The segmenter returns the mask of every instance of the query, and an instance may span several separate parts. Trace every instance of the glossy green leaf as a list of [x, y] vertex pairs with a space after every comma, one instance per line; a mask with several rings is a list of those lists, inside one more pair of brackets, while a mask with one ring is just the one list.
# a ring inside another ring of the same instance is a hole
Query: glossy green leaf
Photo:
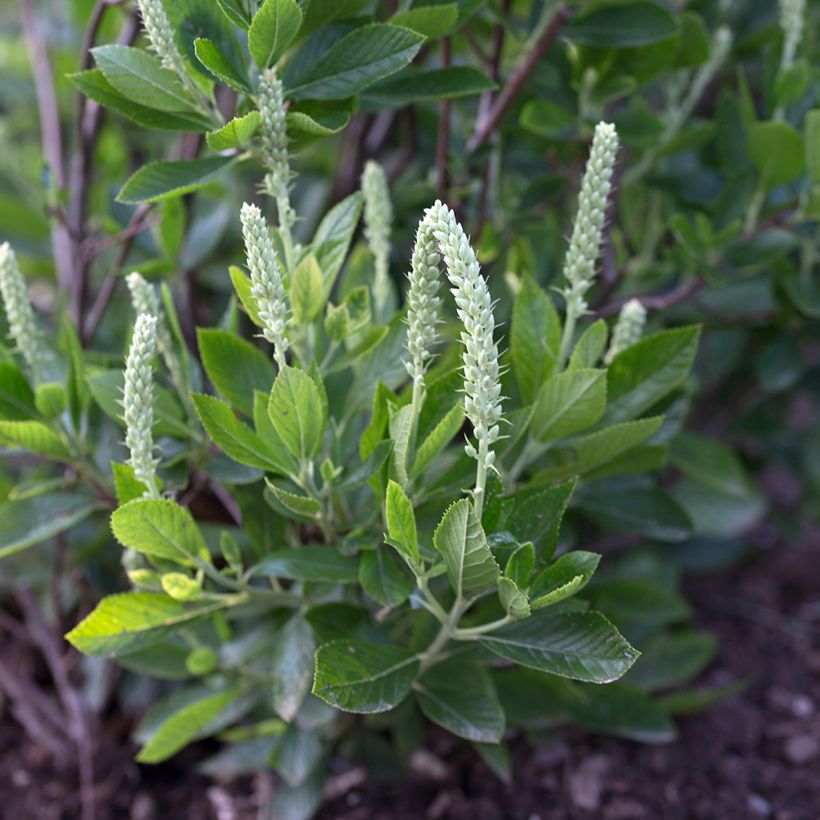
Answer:
[[601, 370], [580, 369], [562, 372], [551, 377], [538, 388], [534, 404], [531, 422], [531, 432], [538, 441], [547, 441], [564, 437], [583, 430], [591, 426], [599, 420], [603, 413], [606, 405], [606, 371]]
[[404, 603], [415, 588], [415, 579], [406, 566], [393, 551], [386, 547], [378, 546], [374, 550], [363, 551], [359, 565], [359, 582], [366, 593], [382, 606], [394, 608]]
[[324, 427], [324, 413], [320, 394], [311, 377], [303, 371], [288, 366], [279, 371], [271, 391], [268, 412], [272, 425], [292, 455], [300, 459], [309, 459], [315, 456], [321, 444]]
[[586, 585], [596, 570], [601, 556], [595, 553], [577, 550], [566, 553], [538, 574], [532, 584], [531, 591], [531, 605], [533, 609], [540, 609], [557, 603], [573, 595]]
[[294, 40], [302, 24], [302, 11], [296, 0], [265, 0], [253, 18], [248, 33], [248, 47], [256, 65], [261, 69], [275, 64]]
[[199, 189], [215, 180], [236, 159], [229, 156], [215, 156], [201, 159], [151, 162], [137, 170], [125, 183], [117, 196], [118, 201], [127, 204], [138, 204], [162, 201], [171, 198], [175, 198]]
[[239, 92], [250, 93], [252, 89], [244, 70], [235, 66], [213, 41], [203, 37], [197, 37], [193, 43], [196, 56], [199, 61], [215, 79]]

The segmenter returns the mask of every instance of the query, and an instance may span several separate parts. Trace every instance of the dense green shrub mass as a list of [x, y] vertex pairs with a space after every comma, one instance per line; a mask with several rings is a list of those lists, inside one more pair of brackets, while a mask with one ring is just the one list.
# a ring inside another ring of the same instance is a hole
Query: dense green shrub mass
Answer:
[[[367, 762], [389, 735], [397, 761], [422, 742], [426, 720], [471, 743], [497, 775], [510, 776], [505, 740], [513, 728], [534, 735], [565, 723], [654, 743], [675, 737], [670, 716], [717, 700], [729, 690], [680, 690], [710, 661], [715, 641], [689, 627], [690, 611], [678, 591], [681, 571], [729, 561], [765, 508], [732, 444], [739, 433], [790, 461], [807, 459], [798, 442], [770, 435], [795, 384], [816, 392], [808, 351], [820, 302], [814, 269], [820, 185], [820, 111], [804, 4], [694, 3], [676, 14], [656, 2], [375, 2], [138, 0], [139, 11], [98, 6], [87, 64], [67, 77], [79, 93], [73, 160], [66, 164], [43, 128], [50, 187], [16, 203], [33, 159], [21, 147], [19, 167], [0, 170], [0, 285], [10, 343], [0, 354], [0, 441], [12, 457], [1, 470], [0, 571], [35, 584], [55, 536], [100, 597], [80, 620], [75, 588], [64, 593], [76, 624], [66, 637], [82, 653], [113, 658], [131, 673], [169, 681], [137, 731], [140, 762], [159, 763], [202, 736], [219, 736], [225, 745], [204, 768], [224, 774], [273, 767], [281, 777], [276, 817], [307, 817], [319, 804], [331, 751]], [[56, 273], [57, 302], [47, 321], [33, 305], [22, 273]], [[746, 389], [752, 352], [757, 402], [714, 410], [714, 395]], [[702, 433], [682, 432], [692, 404]], [[618, 548], [600, 566], [596, 546]], [[2, 106], [16, 110], [11, 82]], [[695, 361], [704, 323], [706, 355]]]

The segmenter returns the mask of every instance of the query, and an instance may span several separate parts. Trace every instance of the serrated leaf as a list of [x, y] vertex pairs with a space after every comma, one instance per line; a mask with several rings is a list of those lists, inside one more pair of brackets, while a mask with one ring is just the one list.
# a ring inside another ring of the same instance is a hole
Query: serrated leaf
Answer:
[[652, 417], [613, 425], [578, 439], [573, 443], [572, 448], [576, 455], [576, 461], [568, 467], [570, 471], [581, 473], [588, 472], [612, 460], [618, 456], [643, 442], [656, 432], [663, 421], [663, 417]]
[[263, 69], [276, 63], [295, 38], [302, 24], [302, 10], [295, 0], [265, 0], [253, 18], [248, 33], [248, 47], [256, 65]]
[[114, 479], [117, 502], [121, 506], [126, 504], [130, 501], [143, 498], [146, 491], [146, 487], [140, 480], [136, 478], [133, 468], [129, 465], [118, 462], [112, 462], [111, 466]]
[[273, 704], [276, 711], [285, 721], [292, 722], [311, 686], [315, 646], [312, 629], [306, 620], [299, 614], [294, 614], [280, 632], [274, 650], [272, 660], [273, 694]]
[[203, 365], [209, 378], [218, 391], [245, 415], [249, 417], [253, 416], [253, 395], [255, 390], [267, 393], [274, 381], [275, 373], [271, 359], [252, 344], [234, 333], [216, 328], [198, 328], [197, 333], [198, 345]]
[[267, 486], [276, 499], [285, 509], [289, 513], [303, 519], [310, 521], [314, 521], [318, 519], [321, 509], [321, 505], [319, 501], [311, 497], [289, 492], [279, 487], [269, 480], [266, 480]]
[[419, 667], [419, 659], [402, 647], [391, 644], [374, 644], [343, 640], [326, 644], [317, 650], [313, 693], [332, 706], [347, 712], [362, 713], [375, 713], [388, 711], [398, 705], [409, 693]]
[[527, 595], [521, 591], [515, 581], [508, 577], [502, 577], [498, 579], [498, 592], [500, 601], [507, 614], [518, 619], [528, 618], [531, 614], [531, 610]]
[[191, 567], [196, 564], [196, 559], [208, 553], [203, 537], [189, 510], [168, 499], [137, 499], [112, 512], [111, 525], [114, 536], [125, 547], [147, 555], [172, 560]]
[[414, 685], [415, 697], [425, 715], [432, 721], [457, 736], [471, 741], [485, 743], [497, 743], [503, 735], [505, 727], [505, 716], [496, 694], [492, 680], [486, 669], [457, 659], [438, 664], [424, 674]]
[[206, 136], [208, 147], [215, 151], [221, 151], [239, 148], [248, 144], [260, 127], [260, 115], [258, 111], [252, 111], [241, 117], [235, 117], [218, 130], [210, 131]]
[[287, 365], [278, 374], [271, 390], [268, 412], [272, 425], [292, 455], [300, 459], [309, 459], [315, 456], [321, 444], [324, 427], [324, 414], [320, 393], [310, 375]]
[[510, 518], [509, 529], [517, 541], [522, 543], [533, 542], [542, 560], [549, 558], [557, 548], [560, 525], [575, 486], [575, 480], [569, 480], [557, 486], [522, 492], [513, 495], [514, 505]]
[[315, 233], [311, 247], [322, 272], [326, 296], [329, 295], [347, 253], [354, 232], [357, 226], [363, 205], [363, 197], [359, 191], [347, 197], [336, 205], [322, 218]]
[[71, 454], [67, 446], [61, 437], [48, 426], [42, 422], [31, 420], [8, 420], [0, 419], [0, 446], [10, 448], [20, 447], [32, 453], [56, 460], [68, 460]]
[[412, 503], [400, 485], [389, 479], [387, 489], [385, 506], [387, 526], [392, 545], [404, 555], [412, 565], [416, 566], [420, 565], [420, 557], [415, 516]]
[[464, 411], [463, 406], [461, 402], [454, 405], [421, 443], [416, 450], [410, 477], [413, 478], [420, 474], [452, 440], [461, 428], [464, 422]]
[[214, 42], [204, 37], [197, 37], [193, 44], [196, 57], [214, 78], [237, 91], [250, 93], [252, 89], [244, 70], [235, 66]]
[[175, 754], [191, 742], [201, 736], [209, 724], [239, 696], [241, 689], [235, 688], [207, 696], [187, 705], [166, 719], [139, 752], [136, 759], [141, 763], [158, 763], [165, 760]]
[[286, 126], [288, 130], [299, 131], [312, 136], [327, 136], [338, 133], [346, 127], [350, 120], [350, 112], [346, 110], [322, 110], [318, 108], [319, 103], [312, 106], [308, 103], [304, 103], [297, 109], [289, 109], [286, 115]]
[[533, 544], [529, 542], [521, 545], [515, 550], [509, 558], [505, 567], [504, 575], [513, 581], [520, 590], [527, 590], [530, 586], [530, 580], [535, 564], [535, 549]]
[[382, 606], [394, 608], [405, 602], [415, 587], [415, 581], [412, 575], [394, 552], [378, 545], [375, 549], [363, 551], [359, 565], [359, 582], [367, 594]]
[[480, 642], [484, 647], [500, 657], [530, 668], [567, 678], [596, 683], [607, 683], [618, 679], [630, 668], [639, 655], [618, 632], [613, 625], [597, 612], [536, 615], [481, 637]]
[[270, 555], [254, 566], [249, 574], [255, 577], [274, 577], [284, 579], [307, 581], [331, 581], [343, 583], [354, 583], [358, 581], [358, 559], [343, 555], [330, 547], [308, 546], [304, 547], [279, 550]]
[[392, 472], [400, 486], [406, 486], [409, 480], [407, 459], [409, 454], [410, 440], [412, 433], [413, 419], [412, 406], [404, 405], [391, 414], [389, 422], [389, 431], [393, 446], [391, 464]]
[[599, 361], [604, 351], [608, 335], [607, 324], [603, 319], [599, 319], [590, 325], [582, 334], [574, 346], [568, 365], [569, 370], [585, 369], [594, 367]]
[[498, 567], [488, 545], [483, 529], [469, 499], [461, 499], [449, 507], [437, 528], [433, 538], [435, 548], [443, 557], [451, 584], [459, 598], [470, 598], [495, 585], [499, 574]]
[[352, 96], [377, 81], [395, 72], [411, 61], [423, 43], [424, 37], [408, 29], [383, 23], [372, 23], [355, 29], [329, 48], [319, 60], [304, 67], [301, 72], [285, 72], [285, 80], [288, 96], [301, 99], [342, 99]]
[[292, 274], [288, 294], [294, 319], [299, 324], [305, 324], [313, 321], [322, 312], [326, 300], [322, 272], [314, 255], [310, 254], [302, 259]]
[[597, 422], [603, 414], [606, 404], [606, 371], [582, 369], [562, 372], [553, 376], [541, 385], [537, 392], [531, 420], [532, 435], [539, 441], [548, 441], [564, 437], [585, 429]]
[[117, 196], [117, 201], [127, 204], [139, 204], [157, 202], [183, 195], [199, 189], [213, 181], [231, 164], [237, 159], [229, 156], [216, 156], [198, 159], [154, 162], [144, 165], [128, 178]]
[[594, 553], [579, 550], [567, 553], [561, 556], [552, 564], [539, 573], [534, 580], [530, 592], [532, 609], [540, 609], [555, 604], [572, 596], [586, 585], [596, 570], [601, 556]]

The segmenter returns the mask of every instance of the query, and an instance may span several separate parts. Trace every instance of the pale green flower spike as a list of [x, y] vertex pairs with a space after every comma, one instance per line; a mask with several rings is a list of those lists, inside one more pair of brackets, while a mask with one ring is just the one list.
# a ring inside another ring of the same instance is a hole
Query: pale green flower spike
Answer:
[[[464, 403], [465, 413], [472, 424], [478, 447], [468, 442], [466, 452], [477, 461], [477, 475], [473, 494], [476, 513], [480, 517], [483, 505], [487, 471], [494, 468], [495, 454], [491, 448], [500, 436], [499, 424], [502, 416], [500, 374], [497, 346], [493, 338], [495, 326], [492, 301], [475, 254], [463, 229], [449, 208], [437, 200], [419, 225], [410, 281], [407, 346], [412, 358], [408, 368], [414, 380], [414, 403], [420, 395], [423, 385], [424, 363], [430, 355], [429, 345], [435, 338], [434, 328], [438, 314], [438, 298], [432, 285], [434, 269], [433, 248], [437, 247], [443, 259], [457, 307], [457, 314], [464, 327], [461, 336], [465, 349], [462, 357], [465, 397]], [[420, 408], [417, 403], [413, 409], [414, 423]]]
[[387, 181], [382, 167], [374, 161], [368, 161], [365, 166], [361, 181], [361, 188], [364, 200], [364, 234], [375, 260], [375, 273], [373, 291], [375, 314], [378, 321], [384, 321], [392, 312], [395, 307], [389, 274], [389, 260], [391, 248], [391, 228], [393, 217], [393, 210]]
[[574, 334], [575, 323], [587, 310], [585, 295], [593, 283], [602, 240], [607, 204], [612, 185], [612, 179], [619, 143], [616, 129], [612, 124], [601, 122], [596, 126], [588, 160], [581, 187], [577, 212], [563, 273], [568, 284], [562, 292], [566, 302], [566, 313], [559, 357], [559, 368], [564, 366]]
[[157, 333], [157, 318], [143, 312], [137, 318], [125, 366], [123, 397], [123, 415], [126, 426], [126, 444], [130, 453], [129, 463], [133, 469], [135, 476], [147, 487], [146, 498], [160, 498], [156, 478], [156, 467], [159, 462], [153, 455], [154, 446], [152, 433], [153, 421], [153, 389], [152, 362], [156, 353]]
[[262, 150], [262, 162], [268, 171], [264, 184], [265, 192], [276, 200], [278, 218], [287, 257], [286, 262], [289, 270], [295, 261], [291, 230], [297, 216], [290, 203], [289, 193], [292, 179], [287, 144], [286, 116], [283, 87], [273, 68], [263, 71], [260, 77], [257, 100], [261, 123], [260, 129]]
[[25, 283], [18, 265], [14, 251], [7, 242], [0, 246], [0, 290], [9, 326], [10, 336], [13, 340], [19, 353], [25, 361], [36, 383], [43, 377], [43, 368], [47, 355], [41, 343], [40, 333], [28, 295]]
[[286, 352], [289, 345], [287, 335], [288, 305], [280, 272], [266, 222], [259, 208], [253, 204], [244, 203], [241, 210], [241, 219], [247, 259], [247, 264], [251, 274], [251, 294], [256, 302], [263, 327], [263, 337], [274, 346], [274, 357], [280, 369], [286, 365]]
[[784, 33], [783, 49], [781, 59], [781, 71], [788, 70], [793, 64], [797, 49], [803, 37], [805, 5], [805, 0], [780, 0], [780, 24]]
[[614, 328], [609, 348], [604, 360], [608, 365], [618, 353], [641, 340], [646, 319], [646, 309], [638, 299], [630, 299], [622, 308]]
[[152, 47], [160, 59], [163, 67], [173, 71], [182, 78], [187, 77], [187, 73], [183, 59], [175, 43], [173, 30], [162, 2], [162, 0], [137, 0], [145, 31]]

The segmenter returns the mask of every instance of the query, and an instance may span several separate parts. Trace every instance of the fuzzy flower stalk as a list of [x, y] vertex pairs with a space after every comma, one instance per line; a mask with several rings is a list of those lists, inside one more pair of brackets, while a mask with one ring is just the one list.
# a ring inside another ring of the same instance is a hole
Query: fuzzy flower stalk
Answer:
[[567, 306], [559, 354], [559, 367], [564, 367], [574, 335], [576, 322], [587, 310], [586, 294], [593, 283], [602, 241], [608, 199], [612, 188], [612, 179], [619, 143], [615, 126], [602, 122], [596, 126], [588, 160], [582, 182], [577, 213], [565, 262], [563, 274], [567, 284], [562, 292]]
[[152, 361], [156, 353], [157, 343], [157, 318], [143, 312], [137, 318], [126, 362], [122, 405], [126, 429], [126, 444], [130, 453], [129, 463], [135, 475], [147, 488], [146, 498], [160, 498], [156, 477], [156, 467], [160, 460], [153, 456], [154, 447], [152, 431], [153, 423], [153, 390]]
[[287, 257], [286, 262], [289, 270], [295, 261], [291, 230], [296, 218], [295, 212], [290, 203], [289, 195], [292, 178], [287, 144], [286, 115], [283, 86], [274, 69], [266, 69], [260, 76], [257, 100], [260, 117], [261, 149], [262, 161], [268, 172], [265, 177], [264, 190], [276, 201], [279, 223]]
[[280, 369], [286, 365], [286, 354], [289, 344], [287, 336], [288, 305], [280, 271], [266, 222], [259, 208], [249, 203], [244, 203], [240, 214], [246, 251], [247, 265], [251, 274], [251, 294], [257, 304], [259, 317], [262, 323], [262, 335], [274, 347], [274, 358]]
[[35, 382], [40, 381], [43, 376], [43, 370], [47, 355], [42, 345], [39, 331], [32, 306], [29, 300], [25, 282], [22, 275], [13, 250], [7, 242], [0, 245], [0, 290], [10, 331], [9, 335], [14, 342], [17, 350], [24, 360]]
[[394, 307], [392, 290], [389, 275], [389, 260], [391, 248], [391, 228], [393, 217], [393, 209], [386, 177], [381, 166], [373, 161], [367, 161], [362, 176], [361, 185], [364, 201], [364, 234], [375, 261], [375, 274], [373, 286], [375, 313], [378, 321], [383, 321], [391, 314]]
[[646, 309], [638, 299], [631, 299], [622, 307], [614, 328], [609, 348], [604, 359], [605, 363], [609, 364], [617, 354], [641, 340], [646, 320]]
[[[491, 447], [500, 437], [499, 425], [501, 420], [501, 388], [497, 346], [494, 340], [495, 324], [492, 299], [469, 240], [452, 211], [440, 201], [435, 202], [419, 225], [410, 276], [407, 348], [411, 358], [407, 368], [413, 378], [414, 404], [423, 391], [425, 365], [431, 354], [430, 345], [434, 342], [439, 300], [434, 282], [438, 273], [436, 249], [443, 259], [462, 326], [461, 338], [465, 348], [462, 356], [465, 399], [464, 403], [465, 413], [473, 426], [477, 447], [470, 443], [466, 444], [466, 453], [477, 460], [477, 476], [473, 496], [476, 513], [480, 517], [483, 506], [487, 473], [494, 468], [495, 454]], [[420, 406], [413, 404], [414, 424]]]

